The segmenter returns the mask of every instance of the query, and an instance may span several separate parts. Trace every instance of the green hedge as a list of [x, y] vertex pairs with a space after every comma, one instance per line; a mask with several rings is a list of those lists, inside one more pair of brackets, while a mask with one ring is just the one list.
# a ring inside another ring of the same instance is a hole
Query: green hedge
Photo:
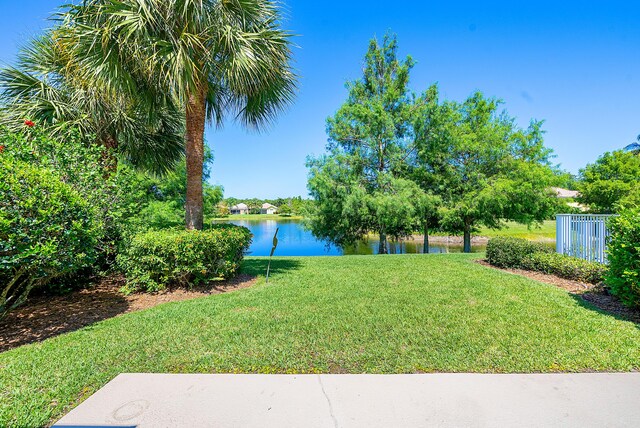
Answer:
[[509, 237], [498, 237], [490, 240], [487, 246], [486, 255], [488, 262], [492, 265], [503, 268], [523, 268], [523, 262], [526, 257], [539, 252], [546, 253], [550, 253], [554, 250], [547, 245], [540, 243], [532, 242], [525, 239]]
[[[147, 189], [138, 190], [137, 174], [128, 167], [121, 166], [117, 172], [107, 173], [104, 167], [105, 158], [102, 145], [90, 143], [76, 134], [67, 135], [64, 139], [53, 138], [40, 126], [36, 125], [19, 133], [10, 132], [0, 126], [0, 145], [4, 147], [1, 156], [25, 163], [35, 167], [53, 171], [59, 179], [75, 190], [92, 209], [95, 219], [99, 224], [101, 235], [97, 244], [98, 258], [93, 267], [93, 273], [108, 267], [113, 262], [118, 245], [126, 231], [128, 219], [137, 214], [140, 206], [146, 203]], [[70, 278], [70, 284], [78, 284], [82, 278]]]
[[490, 240], [487, 247], [487, 261], [494, 266], [504, 268], [518, 268], [556, 275], [560, 277], [572, 280], [596, 284], [602, 282], [607, 269], [605, 265], [555, 253], [553, 249], [545, 244], [532, 242], [525, 239], [508, 237], [499, 237]]
[[584, 260], [557, 253], [550, 253], [538, 252], [529, 255], [523, 259], [521, 268], [555, 275], [567, 279], [594, 284], [602, 283], [607, 267], [603, 264]]
[[606, 283], [612, 294], [617, 295], [625, 305], [640, 307], [640, 210], [632, 210], [611, 219], [609, 224], [612, 232], [608, 247], [609, 270], [606, 276]]
[[46, 169], [33, 166], [0, 153], [0, 317], [24, 302], [33, 288], [47, 286], [52, 280], [77, 271], [92, 264], [96, 257], [96, 246], [100, 236], [99, 225], [95, 220], [95, 213], [82, 197], [56, 174]]
[[217, 279], [231, 277], [237, 273], [245, 253], [248, 249], [252, 238], [250, 231], [243, 227], [225, 224], [213, 226], [203, 231], [167, 230], [147, 232], [134, 236], [122, 254], [118, 255], [117, 261], [128, 280], [124, 292], [145, 291], [156, 292], [171, 286], [189, 286]]

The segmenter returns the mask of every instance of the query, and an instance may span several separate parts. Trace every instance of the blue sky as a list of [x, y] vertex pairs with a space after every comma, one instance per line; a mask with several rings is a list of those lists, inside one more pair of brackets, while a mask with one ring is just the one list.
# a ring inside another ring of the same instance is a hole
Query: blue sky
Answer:
[[[382, 37], [388, 29], [398, 34], [401, 55], [411, 55], [418, 62], [412, 75], [412, 89], [421, 91], [438, 81], [443, 97], [460, 101], [475, 90], [503, 99], [507, 110], [525, 127], [531, 118], [546, 120], [546, 144], [555, 151], [557, 164], [574, 173], [606, 151], [623, 148], [640, 133], [640, 29], [637, 20], [640, 15], [640, 2], [628, 1], [538, 1], [526, 2], [502, 1], [378, 1], [366, 0], [334, 1], [284, 0], [287, 11], [286, 27], [298, 35], [295, 66], [301, 76], [299, 93], [295, 102], [265, 134], [247, 133], [231, 121], [223, 130], [208, 128], [206, 137], [216, 156], [211, 182], [225, 186], [225, 196], [246, 197], [267, 197], [307, 195], [305, 156], [322, 154], [326, 143], [325, 118], [335, 112], [346, 96], [344, 81], [359, 78], [364, 53], [371, 36]], [[0, 0], [0, 62], [11, 63], [19, 46], [47, 25], [45, 20], [57, 6], [67, 2], [59, 0], [32, 0], [28, 2]]]

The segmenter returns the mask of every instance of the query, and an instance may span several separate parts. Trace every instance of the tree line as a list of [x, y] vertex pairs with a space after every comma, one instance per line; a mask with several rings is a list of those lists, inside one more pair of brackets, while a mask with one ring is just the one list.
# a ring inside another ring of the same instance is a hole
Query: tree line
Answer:
[[281, 197], [272, 199], [248, 198], [236, 198], [232, 197], [226, 198], [219, 206], [218, 213], [223, 216], [229, 214], [229, 208], [242, 202], [248, 206], [250, 214], [261, 214], [262, 205], [266, 203], [270, 204], [278, 208], [278, 214], [285, 215], [305, 216], [312, 208], [314, 201], [310, 199], [306, 199], [300, 196], [290, 197], [285, 198]]
[[589, 207], [590, 212], [606, 214], [619, 213], [627, 209], [640, 208], [640, 152], [631, 146], [626, 149], [606, 153], [580, 171], [579, 178], [576, 188], [580, 192], [577, 201]]

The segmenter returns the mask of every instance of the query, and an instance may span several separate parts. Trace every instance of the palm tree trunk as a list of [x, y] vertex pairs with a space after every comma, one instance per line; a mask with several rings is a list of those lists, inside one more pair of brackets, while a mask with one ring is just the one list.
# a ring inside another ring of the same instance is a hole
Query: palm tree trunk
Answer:
[[186, 162], [187, 184], [185, 209], [186, 213], [185, 220], [187, 229], [192, 230], [202, 230], [203, 226], [203, 184], [202, 180], [203, 176], [204, 150], [204, 131], [206, 115], [205, 106], [205, 91], [201, 89], [190, 95], [187, 102], [186, 111], [186, 142], [185, 146], [186, 154]]
[[103, 147], [102, 154], [102, 159], [104, 167], [104, 173], [106, 179], [113, 176], [117, 170], [118, 164], [117, 156], [118, 146], [118, 141], [115, 137], [111, 135], [107, 135], [102, 142]]

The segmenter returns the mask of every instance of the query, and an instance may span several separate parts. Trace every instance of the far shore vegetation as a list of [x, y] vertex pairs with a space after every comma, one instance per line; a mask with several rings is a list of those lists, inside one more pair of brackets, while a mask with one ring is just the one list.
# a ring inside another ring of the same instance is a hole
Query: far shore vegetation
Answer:
[[293, 215], [271, 214], [231, 214], [227, 216], [214, 216], [209, 219], [213, 221], [238, 220], [254, 221], [269, 220], [303, 220], [305, 217], [301, 215]]

